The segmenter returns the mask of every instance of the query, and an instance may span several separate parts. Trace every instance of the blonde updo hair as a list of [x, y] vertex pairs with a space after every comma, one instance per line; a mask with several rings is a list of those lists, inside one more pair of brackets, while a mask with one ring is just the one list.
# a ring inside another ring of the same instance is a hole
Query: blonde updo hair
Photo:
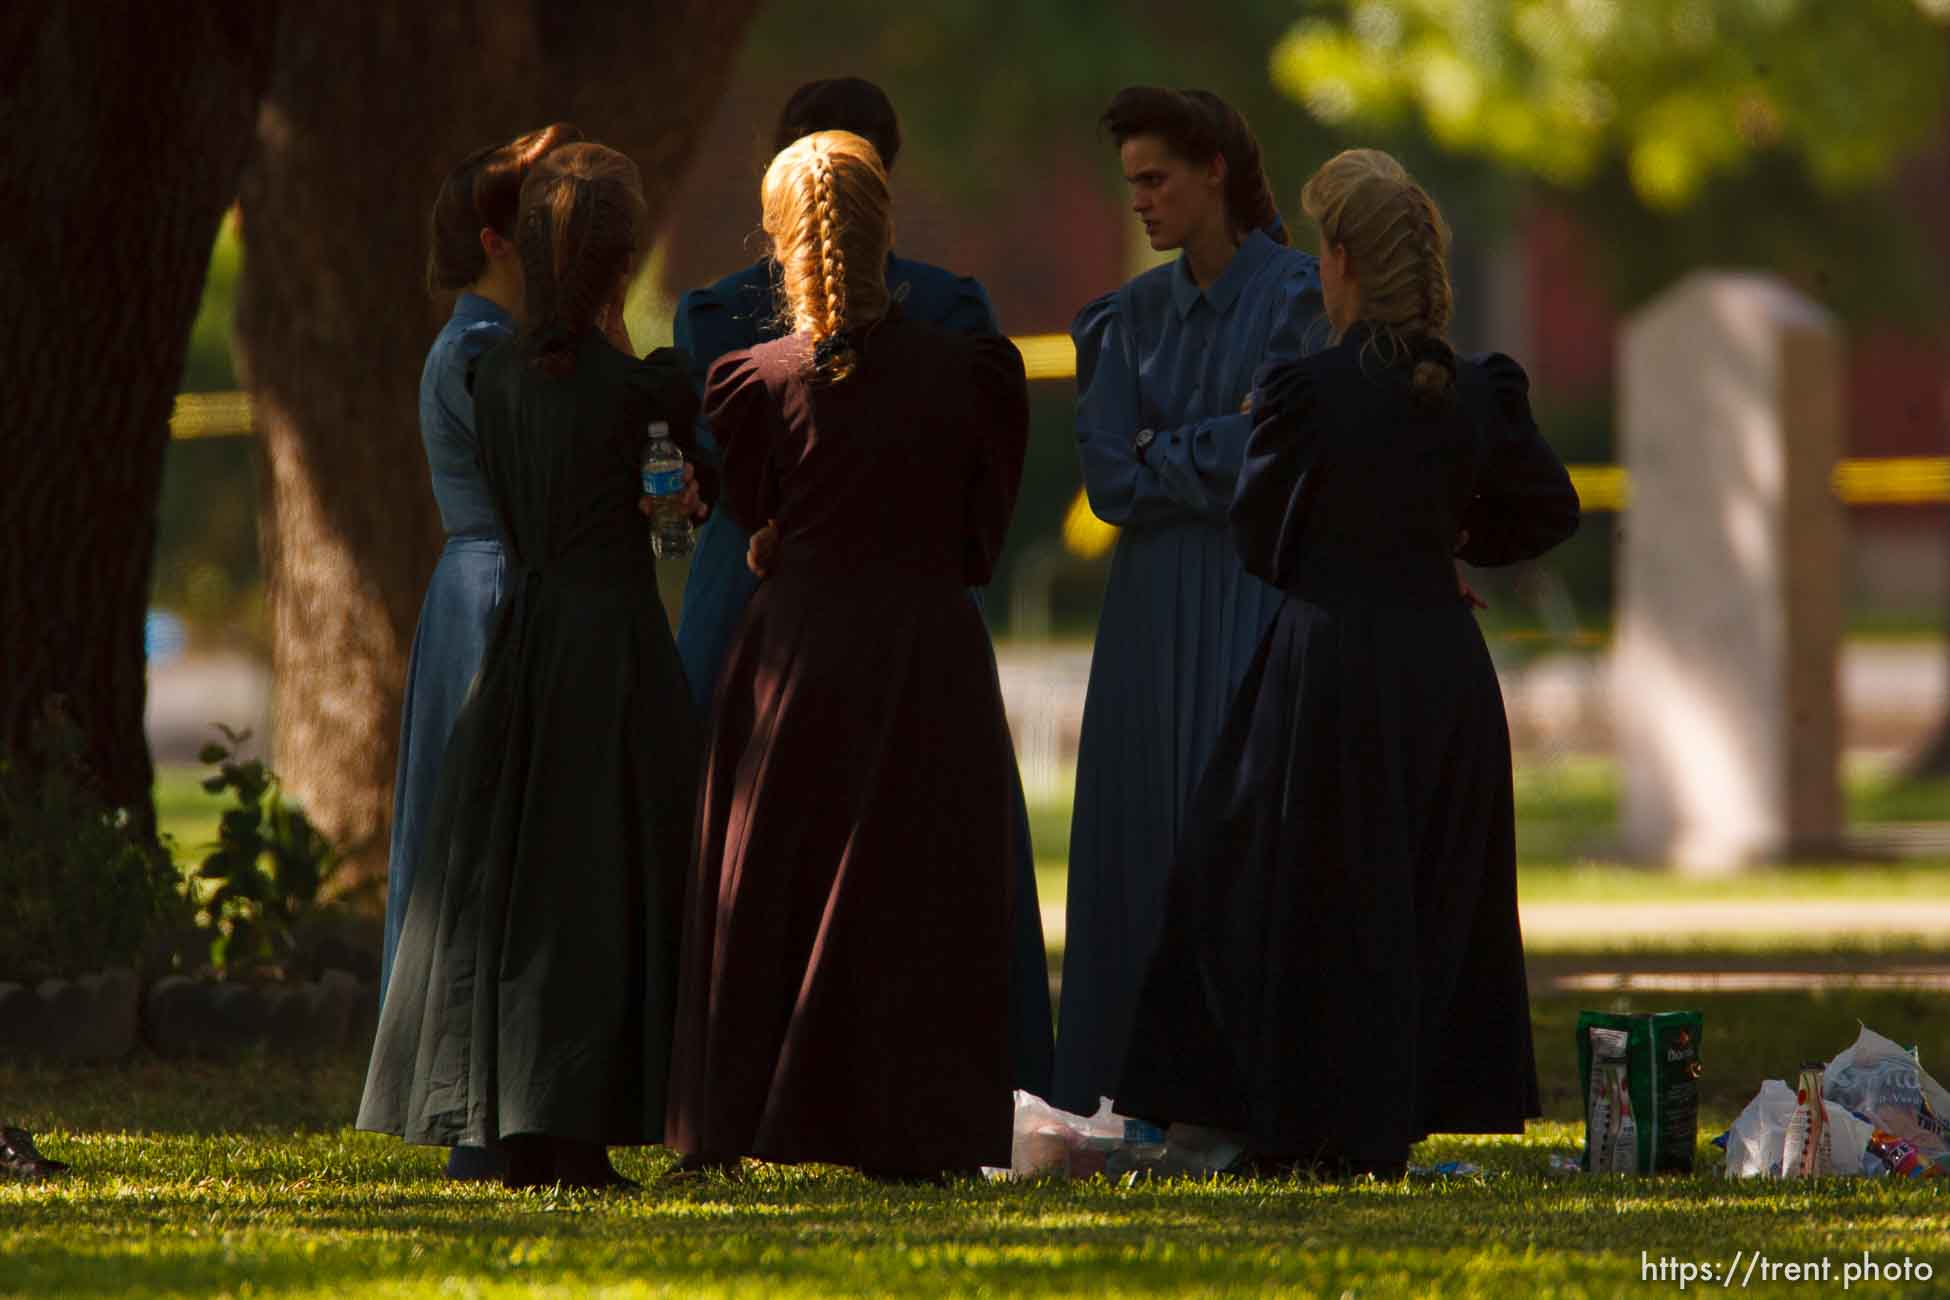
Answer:
[[1446, 405], [1453, 395], [1457, 360], [1447, 338], [1453, 307], [1453, 293], [1448, 270], [1449, 230], [1432, 198], [1391, 155], [1375, 149], [1345, 150], [1320, 167], [1302, 189], [1301, 208], [1319, 227], [1323, 254], [1334, 244], [1343, 247], [1360, 292], [1360, 314], [1390, 351], [1389, 362], [1405, 356], [1414, 362], [1411, 384], [1419, 399], [1431, 406]]
[[837, 383], [849, 378], [859, 361], [853, 332], [878, 320], [890, 305], [884, 271], [892, 240], [891, 204], [885, 170], [875, 145], [848, 131], [821, 131], [801, 138], [779, 152], [767, 169], [761, 185], [762, 223], [779, 269], [782, 310], [794, 331], [808, 336], [814, 346], [809, 370], [817, 381]]

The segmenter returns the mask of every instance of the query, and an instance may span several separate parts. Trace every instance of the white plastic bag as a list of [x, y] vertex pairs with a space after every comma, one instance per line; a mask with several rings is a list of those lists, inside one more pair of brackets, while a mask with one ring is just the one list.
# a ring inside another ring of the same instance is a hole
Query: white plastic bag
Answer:
[[1217, 1172], [1233, 1164], [1243, 1149], [1233, 1134], [1175, 1123], [1166, 1135], [1117, 1113], [1110, 1098], [1101, 1098], [1097, 1112], [1085, 1117], [1056, 1108], [1035, 1095], [1018, 1089], [1017, 1093], [1010, 1168], [985, 1170], [992, 1177], [1028, 1178], [1055, 1176], [1082, 1179], [1105, 1173], [1149, 1172], [1161, 1176], [1176, 1174], [1204, 1175]]
[[1087, 1117], [1064, 1111], [1025, 1091], [1016, 1090], [1011, 1164], [1008, 1170], [992, 1170], [990, 1176], [1020, 1178], [1053, 1176], [1084, 1178], [1103, 1171], [1109, 1154], [1123, 1139], [1125, 1120], [1115, 1114], [1110, 1099], [1102, 1098], [1097, 1113]]
[[[1781, 1080], [1767, 1080], [1730, 1129], [1727, 1140], [1725, 1172], [1727, 1177], [1780, 1177], [1787, 1128], [1797, 1105], [1796, 1091]], [[1824, 1100], [1834, 1167], [1830, 1172], [1842, 1175], [1872, 1175], [1884, 1172], [1883, 1164], [1867, 1148], [1873, 1128], [1833, 1100]]]
[[1922, 1067], [1915, 1057], [1893, 1041], [1863, 1026], [1857, 1040], [1829, 1063], [1824, 1079], [1823, 1096], [1866, 1118], [1874, 1128], [1909, 1141], [1930, 1157], [1950, 1151], [1950, 1139], [1946, 1139], [1945, 1120], [1950, 1117], [1950, 1095]]

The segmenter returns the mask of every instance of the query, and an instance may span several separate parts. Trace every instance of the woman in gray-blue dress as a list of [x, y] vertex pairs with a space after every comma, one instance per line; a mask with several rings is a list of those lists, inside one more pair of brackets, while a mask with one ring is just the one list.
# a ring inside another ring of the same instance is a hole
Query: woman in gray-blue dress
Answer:
[[1084, 307], [1071, 328], [1077, 351], [1078, 440], [1086, 491], [1095, 514], [1121, 528], [1102, 610], [1083, 717], [1071, 838], [1067, 923], [1053, 1102], [1086, 1114], [1115, 1089], [1141, 979], [1163, 915], [1165, 884], [1184, 809], [1217, 738], [1231, 698], [1279, 602], [1279, 593], [1245, 572], [1227, 534], [1226, 517], [1251, 425], [1241, 406], [1262, 363], [1300, 354], [1320, 311], [1315, 259], [1286, 245], [1251, 133], [1242, 118], [1209, 93], [1134, 87], [1118, 94], [1103, 118], [1119, 149], [1136, 212], [1156, 249], [1182, 248], [1183, 255]]
[[[467, 367], [486, 350], [512, 336], [523, 282], [512, 239], [520, 188], [531, 165], [552, 149], [582, 138], [574, 127], [558, 123], [515, 140], [477, 150], [447, 176], [432, 211], [427, 285], [434, 293], [458, 293], [452, 313], [429, 350], [419, 388], [419, 416], [432, 487], [446, 539], [424, 597], [406, 678], [394, 795], [380, 987], [384, 999], [443, 758], [456, 718], [482, 659], [494, 610], [501, 596], [505, 560], [499, 525], [479, 464]], [[463, 1148], [450, 1160], [449, 1173], [457, 1177], [492, 1177], [498, 1166]]]

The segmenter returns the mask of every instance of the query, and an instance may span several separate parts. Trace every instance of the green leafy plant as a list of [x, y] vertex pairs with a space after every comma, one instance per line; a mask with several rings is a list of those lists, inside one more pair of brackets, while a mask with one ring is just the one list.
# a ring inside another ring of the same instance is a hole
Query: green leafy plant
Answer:
[[198, 922], [214, 934], [209, 952], [212, 965], [223, 975], [283, 972], [294, 963], [302, 927], [320, 907], [320, 895], [340, 861], [336, 850], [296, 805], [286, 800], [278, 777], [259, 759], [242, 760], [236, 752], [251, 735], [217, 724], [228, 744], [210, 743], [200, 752], [199, 760], [218, 769], [202, 786], [212, 794], [234, 791], [236, 805], [221, 814], [217, 842], [198, 868], [197, 878], [211, 887], [200, 903]]
[[112, 807], [99, 795], [85, 760], [86, 740], [59, 697], [49, 697], [21, 752], [0, 757], [0, 980], [26, 982], [91, 973], [107, 967], [138, 965], [148, 939], [185, 906], [169, 854], [145, 835], [128, 809]]

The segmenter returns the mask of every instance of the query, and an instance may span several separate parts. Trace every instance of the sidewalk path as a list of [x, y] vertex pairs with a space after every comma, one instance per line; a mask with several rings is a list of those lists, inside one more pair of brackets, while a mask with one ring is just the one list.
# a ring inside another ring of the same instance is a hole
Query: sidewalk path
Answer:
[[[1705, 947], [1737, 947], [1756, 936], [1789, 936], [1812, 947], [1831, 942], [1860, 946], [1875, 942], [1904, 946], [1941, 945], [1950, 959], [1950, 899], [1847, 900], [1819, 899], [1596, 902], [1536, 902], [1519, 907], [1526, 948], [1548, 958], [1552, 949], [1663, 947], [1678, 941]], [[1041, 909], [1046, 939], [1052, 949], [1063, 946], [1067, 910], [1062, 900], [1044, 900]]]

